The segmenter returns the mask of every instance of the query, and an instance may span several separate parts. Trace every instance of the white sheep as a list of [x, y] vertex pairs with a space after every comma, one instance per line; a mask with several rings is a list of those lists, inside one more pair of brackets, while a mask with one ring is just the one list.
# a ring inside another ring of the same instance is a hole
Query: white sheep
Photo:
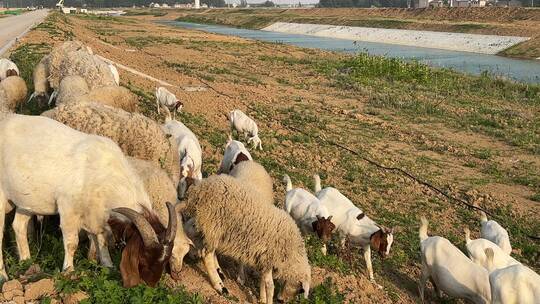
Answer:
[[7, 112], [14, 112], [21, 103], [23, 103], [27, 95], [27, 89], [26, 82], [21, 77], [17, 76], [11, 76], [6, 78], [0, 82], [0, 111]]
[[0, 82], [7, 78], [7, 77], [14, 76], [20, 76], [20, 72], [16, 64], [10, 60], [6, 58], [0, 58]]
[[[63, 266], [64, 271], [73, 270], [73, 257], [78, 245], [78, 234], [81, 229], [87, 231], [98, 245], [99, 258], [105, 266], [112, 266], [106, 243], [105, 234], [109, 227], [107, 223], [113, 216], [125, 221], [126, 217], [115, 215], [117, 211], [133, 220], [144, 243], [145, 248], [161, 248], [148, 254], [147, 258], [156, 259], [155, 263], [165, 263], [169, 260], [156, 260], [161, 256], [166, 257], [169, 236], [174, 238], [173, 232], [158, 236], [148, 222], [148, 216], [152, 217], [152, 205], [141, 181], [117, 145], [107, 138], [81, 133], [53, 120], [44, 117], [7, 114], [0, 122], [0, 216], [0, 232], [4, 230], [4, 217], [6, 205], [10, 202], [16, 207], [17, 213], [13, 224], [18, 244], [20, 260], [31, 258], [26, 237], [26, 228], [31, 215], [60, 215], [60, 226], [63, 236], [65, 254]], [[0, 274], [3, 279], [7, 278], [0, 250]]]
[[332, 222], [335, 226], [343, 246], [347, 237], [352, 244], [358, 245], [362, 247], [364, 252], [364, 257], [368, 271], [369, 278], [378, 288], [383, 288], [375, 282], [371, 258], [371, 246], [378, 252], [380, 257], [384, 259], [389, 255], [394, 238], [394, 228], [389, 229], [381, 226], [364, 214], [364, 212], [354, 205], [349, 199], [334, 188], [328, 187], [321, 190], [321, 185], [319, 176], [315, 174], [315, 192], [322, 205], [326, 207], [332, 217]]
[[190, 188], [187, 198], [187, 211], [193, 215], [196, 229], [201, 235], [204, 240], [203, 259], [213, 287], [220, 292], [227, 292], [216, 270], [215, 259], [216, 252], [232, 258], [241, 263], [249, 266], [260, 272], [261, 276], [260, 289], [260, 302], [265, 303], [273, 303], [274, 284], [273, 277], [285, 281], [285, 285], [282, 293], [278, 299], [287, 300], [302, 288], [307, 299], [311, 278], [311, 272], [304, 243], [299, 230], [292, 218], [283, 210], [271, 205], [258, 201], [253, 195], [246, 191], [240, 182], [233, 177], [222, 174], [210, 177]]
[[490, 247], [494, 253], [493, 265], [495, 269], [507, 267], [511, 265], [520, 264], [519, 262], [510, 256], [506, 253], [498, 246], [494, 243], [488, 240], [480, 238], [479, 239], [471, 240], [470, 236], [470, 232], [468, 228], [464, 228], [465, 234], [466, 246], [468, 254], [472, 261], [479, 265], [480, 265], [489, 270], [487, 258], [485, 254], [485, 250]]
[[178, 194], [180, 198], [184, 198], [188, 186], [191, 181], [189, 180], [202, 180], [202, 150], [199, 142], [195, 134], [187, 127], [183, 123], [171, 118], [169, 110], [165, 108], [168, 115], [162, 127], [165, 133], [171, 135], [176, 140], [178, 154], [180, 161], [180, 178]]
[[227, 145], [226, 143], [223, 159], [218, 170], [218, 174], [222, 173], [227, 174], [240, 162], [245, 161], [252, 160], [252, 157], [248, 150], [245, 148], [244, 144], [238, 141], [234, 140], [229, 135]]
[[234, 110], [229, 113], [228, 119], [229, 119], [231, 125], [231, 129], [235, 130], [239, 133], [243, 134], [245, 138], [248, 138], [248, 144], [253, 142], [253, 147], [255, 150], [258, 146], [261, 151], [262, 149], [262, 143], [258, 135], [258, 127], [254, 120], [252, 119], [240, 110]]
[[488, 271], [481, 266], [474, 263], [449, 241], [443, 237], [435, 236], [429, 237], [427, 233], [428, 227], [428, 222], [426, 218], [422, 217], [419, 232], [422, 266], [419, 287], [421, 302], [424, 303], [424, 291], [426, 283], [428, 279], [432, 282], [439, 298], [442, 297], [442, 291], [452, 297], [466, 299], [478, 304], [488, 304], [491, 300], [491, 291], [489, 281]]
[[490, 269], [489, 282], [491, 286], [491, 300], [493, 304], [526, 303], [536, 304], [540, 303], [540, 276], [529, 268], [521, 264], [512, 265], [504, 268], [496, 269], [493, 265], [493, 250], [489, 247], [485, 252], [488, 262], [488, 268]]
[[183, 103], [177, 99], [175, 95], [165, 88], [163, 87], [158, 87], [155, 92], [157, 109], [158, 114], [160, 114], [160, 108], [165, 107], [173, 112], [174, 119], [176, 116], [176, 112], [180, 112], [183, 107]]
[[266, 203], [273, 205], [274, 201], [273, 184], [272, 179], [264, 167], [255, 161], [250, 160], [241, 162], [232, 169], [229, 174], [238, 180], [249, 190], [253, 191], [257, 198]]
[[140, 159], [152, 161], [164, 168], [176, 186], [179, 182], [179, 160], [176, 140], [164, 132], [158, 123], [140, 114], [134, 113], [129, 113], [120, 109], [104, 105], [93, 103], [67, 103], [59, 106], [52, 110], [43, 113], [41, 114], [63, 123], [70, 127], [83, 132], [108, 137], [118, 144], [125, 154]]
[[332, 222], [332, 217], [326, 207], [322, 205], [322, 204], [318, 198], [306, 190], [301, 188], [295, 188], [293, 189], [291, 180], [289, 176], [285, 174], [284, 181], [286, 184], [286, 194], [284, 208], [296, 222], [302, 232], [307, 233], [315, 233], [322, 240], [323, 244], [321, 251], [325, 256], [327, 252], [327, 248], [326, 244], [330, 239], [333, 231], [336, 227]]
[[481, 211], [481, 238], [487, 239], [496, 244], [507, 254], [510, 255], [512, 251], [512, 247], [509, 238], [508, 232], [500, 225], [496, 221], [492, 220], [488, 220], [485, 212]]

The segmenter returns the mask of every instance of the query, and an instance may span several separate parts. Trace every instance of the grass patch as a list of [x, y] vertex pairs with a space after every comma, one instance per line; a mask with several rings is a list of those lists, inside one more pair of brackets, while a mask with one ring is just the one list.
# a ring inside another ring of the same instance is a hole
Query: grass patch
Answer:
[[184, 43], [183, 39], [165, 37], [155, 36], [139, 36], [137, 37], [130, 37], [125, 39], [126, 43], [131, 46], [136, 48], [141, 49], [148, 46], [159, 44], [177, 44], [179, 45]]

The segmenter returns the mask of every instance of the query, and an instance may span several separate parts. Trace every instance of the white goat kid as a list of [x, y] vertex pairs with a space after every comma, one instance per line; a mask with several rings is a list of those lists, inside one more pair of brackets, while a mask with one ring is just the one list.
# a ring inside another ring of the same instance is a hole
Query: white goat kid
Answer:
[[489, 280], [491, 287], [491, 296], [492, 304], [514, 304], [527, 303], [536, 304], [540, 303], [540, 275], [539, 275], [527, 267], [521, 264], [512, 265], [501, 269], [495, 269], [493, 263], [493, 250], [490, 248], [486, 248], [485, 255], [487, 256], [488, 266], [490, 271]]
[[[102, 264], [112, 266], [104, 235], [108, 228], [107, 221], [112, 208], [126, 207], [140, 213], [145, 208], [152, 211], [152, 205], [141, 181], [129, 164], [118, 146], [108, 139], [103, 137], [81, 133], [53, 120], [38, 116], [10, 115], [0, 121], [0, 231], [3, 231], [5, 209], [8, 201], [13, 203], [17, 210], [15, 229], [17, 241], [26, 239], [26, 228], [31, 215], [50, 215], [59, 213], [65, 253], [63, 270], [73, 270], [73, 257], [78, 245], [78, 234], [80, 229], [84, 229], [96, 238], [100, 257]], [[27, 242], [19, 244], [19, 254], [21, 259], [28, 259], [30, 255]], [[0, 276], [7, 278], [0, 251]]]
[[180, 198], [184, 198], [186, 190], [189, 186], [190, 180], [202, 180], [202, 150], [199, 142], [195, 134], [187, 127], [182, 123], [171, 118], [169, 108], [164, 108], [167, 113], [167, 116], [163, 128], [164, 132], [173, 136], [178, 144], [178, 151], [180, 162], [180, 181], [178, 187], [178, 194]]
[[164, 87], [160, 87], [156, 89], [156, 94], [155, 92], [156, 98], [157, 111], [159, 115], [160, 113], [160, 107], [165, 107], [172, 111], [173, 111], [173, 117], [176, 118], [176, 112], [180, 112], [183, 107], [183, 106], [182, 102], [177, 99], [175, 95], [165, 88]]
[[488, 271], [481, 266], [474, 263], [449, 241], [443, 237], [435, 236], [429, 237], [427, 233], [428, 227], [428, 222], [426, 218], [422, 217], [419, 232], [421, 247], [422, 270], [419, 285], [419, 290], [421, 301], [424, 304], [424, 292], [426, 283], [428, 279], [431, 281], [437, 293], [438, 297], [441, 297], [443, 291], [447, 294], [452, 297], [467, 299], [477, 304], [485, 304], [490, 303], [491, 297], [491, 293], [488, 275]]
[[6, 78], [10, 76], [20, 76], [20, 73], [18, 68], [17, 65], [10, 60], [6, 58], [0, 58], [0, 81], [2, 81]]
[[375, 283], [371, 258], [371, 246], [378, 252], [380, 257], [384, 259], [389, 255], [393, 240], [394, 228], [390, 229], [379, 225], [368, 217], [347, 198], [336, 189], [331, 187], [326, 188], [321, 190], [321, 185], [319, 176], [315, 174], [315, 192], [322, 205], [326, 207], [332, 217], [332, 221], [335, 225], [343, 247], [347, 237], [353, 245], [358, 245], [362, 247], [368, 271], [369, 279], [380, 288], [383, 287]]
[[511, 243], [510, 242], [508, 232], [499, 224], [493, 220], [488, 220], [486, 214], [482, 210], [481, 215], [481, 238], [487, 239], [496, 244], [507, 254], [510, 255], [512, 251]]
[[246, 148], [243, 143], [232, 139], [233, 138], [229, 135], [227, 143], [225, 147], [224, 156], [219, 168], [218, 174], [227, 174], [239, 163], [243, 161], [253, 160], [249, 152]]
[[488, 240], [480, 238], [479, 239], [471, 240], [470, 236], [470, 232], [468, 228], [464, 228], [465, 234], [466, 246], [468, 254], [472, 261], [481, 266], [489, 270], [488, 267], [488, 260], [485, 254], [485, 250], [490, 247], [494, 254], [494, 258], [492, 262], [494, 269], [504, 268], [513, 265], [520, 264], [519, 262], [510, 256], [506, 253], [498, 246], [494, 243]]
[[332, 221], [332, 217], [326, 207], [322, 205], [318, 198], [306, 190], [301, 188], [295, 188], [293, 189], [291, 180], [289, 176], [285, 174], [284, 181], [286, 184], [286, 194], [284, 207], [287, 212], [295, 220], [301, 231], [305, 234], [310, 233], [314, 233], [323, 241], [323, 245], [321, 249], [323, 255], [327, 255], [327, 246], [326, 244], [331, 238], [332, 231], [336, 228]]
[[235, 130], [239, 133], [244, 134], [244, 137], [249, 139], [247, 140], [248, 144], [253, 142], [253, 147], [255, 150], [258, 146], [261, 151], [262, 149], [262, 143], [258, 135], [258, 127], [254, 120], [252, 119], [240, 110], [234, 110], [229, 113], [228, 118], [231, 124], [231, 129]]

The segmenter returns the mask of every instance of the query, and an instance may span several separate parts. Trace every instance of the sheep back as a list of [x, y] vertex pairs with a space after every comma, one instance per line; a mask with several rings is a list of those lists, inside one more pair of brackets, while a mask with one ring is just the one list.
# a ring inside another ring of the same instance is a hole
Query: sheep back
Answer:
[[179, 163], [178, 154], [176, 150], [177, 145], [175, 139], [165, 134], [158, 123], [140, 114], [134, 113], [129, 113], [123, 110], [108, 106], [94, 103], [68, 103], [59, 106], [53, 111], [48, 111], [46, 116], [63, 123], [70, 127], [83, 132], [108, 137], [118, 144], [124, 153], [135, 158], [152, 161], [161, 165], [169, 175], [175, 185], [177, 185], [179, 180]]
[[244, 161], [236, 165], [230, 173], [230, 175], [236, 178], [244, 185], [249, 185], [248, 188], [254, 192], [254, 194], [258, 196], [260, 200], [266, 203], [273, 204], [274, 202], [273, 184], [272, 179], [263, 166], [258, 163], [254, 161]]
[[89, 92], [90, 93], [82, 97], [82, 102], [94, 102], [119, 108], [132, 113], [138, 111], [138, 97], [129, 90], [127, 88], [115, 85], [110, 86], [105, 86], [97, 88]]
[[0, 84], [0, 103], [3, 103], [2, 108], [7, 111], [14, 112], [19, 104], [25, 101], [28, 92], [27, 89], [26, 82], [21, 77], [17, 76], [10, 76], [3, 80]]
[[310, 269], [303, 240], [293, 219], [284, 211], [271, 205], [262, 203], [246, 192], [240, 182], [231, 176], [223, 175], [214, 175], [193, 186], [189, 190], [187, 202], [187, 211], [194, 215], [196, 228], [203, 237], [205, 246], [210, 250], [215, 250], [220, 254], [227, 255], [243, 263], [262, 271], [274, 269], [276, 278], [288, 281], [295, 281], [302, 282], [310, 280]]
[[89, 93], [88, 85], [82, 76], [74, 75], [72, 76], [68, 76], [62, 79], [59, 85], [58, 92], [56, 99], [56, 105], [59, 105], [80, 100], [80, 97]]

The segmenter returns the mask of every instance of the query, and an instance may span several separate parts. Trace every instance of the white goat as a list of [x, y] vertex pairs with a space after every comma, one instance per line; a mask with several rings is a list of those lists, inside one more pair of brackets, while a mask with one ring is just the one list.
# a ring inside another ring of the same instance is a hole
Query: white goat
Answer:
[[421, 276], [419, 284], [419, 290], [421, 301], [424, 304], [424, 291], [427, 280], [430, 279], [439, 297], [441, 297], [443, 291], [447, 294], [452, 297], [468, 299], [474, 303], [481, 304], [485, 304], [490, 303], [491, 297], [491, 293], [488, 275], [488, 271], [479, 265], [474, 263], [449, 241], [443, 237], [435, 236], [429, 237], [427, 233], [428, 226], [428, 222], [426, 218], [422, 216], [419, 231], [419, 235], [421, 246], [421, 255], [422, 263]]
[[489, 270], [487, 258], [485, 254], [485, 250], [490, 247], [494, 253], [494, 257], [493, 261], [494, 269], [504, 268], [511, 265], [520, 264], [519, 262], [510, 256], [506, 253], [498, 246], [494, 243], [488, 240], [480, 238], [479, 239], [471, 240], [470, 236], [470, 232], [468, 228], [463, 229], [465, 232], [466, 246], [468, 254], [472, 261], [479, 265], [480, 265]]
[[[354, 244], [362, 247], [364, 251], [364, 256], [368, 271], [369, 279], [375, 284], [371, 259], [371, 247], [374, 247], [383, 259], [389, 254], [393, 241], [393, 235], [394, 229], [389, 229], [379, 225], [368, 217], [347, 198], [336, 189], [331, 187], [326, 188], [321, 190], [321, 185], [319, 176], [315, 174], [315, 192], [322, 205], [326, 207], [332, 217], [332, 221], [335, 225], [343, 247], [346, 237]], [[380, 288], [383, 286], [376, 285]]]
[[6, 78], [10, 76], [20, 76], [20, 73], [18, 68], [17, 65], [10, 60], [6, 58], [0, 58], [0, 81], [2, 81]]
[[253, 160], [249, 152], [245, 147], [243, 143], [232, 139], [233, 138], [229, 135], [227, 143], [225, 147], [224, 156], [219, 168], [218, 174], [225, 173], [223, 174], [228, 174], [239, 162], [244, 161]]
[[293, 189], [291, 180], [289, 176], [285, 174], [284, 181], [286, 184], [286, 194], [284, 207], [287, 212], [296, 222], [300, 229], [304, 233], [316, 233], [319, 238], [323, 241], [323, 245], [321, 249], [322, 253], [326, 256], [327, 250], [326, 242], [330, 240], [332, 232], [335, 228], [335, 225], [331, 222], [332, 218], [327, 208], [321, 204], [320, 200], [312, 194], [306, 190], [301, 188], [295, 188]]
[[253, 147], [255, 150], [258, 146], [261, 151], [262, 149], [262, 143], [258, 135], [258, 129], [257, 125], [253, 119], [252, 119], [240, 110], [234, 110], [229, 113], [228, 118], [231, 124], [231, 129], [235, 130], [239, 133], [244, 134], [244, 138], [248, 138], [248, 144], [252, 142], [253, 143]]
[[521, 303], [540, 304], [540, 275], [539, 275], [527, 267], [521, 264], [512, 265], [501, 269], [495, 269], [493, 265], [493, 250], [489, 247], [485, 252], [490, 270], [489, 280], [491, 287], [491, 299], [493, 304], [517, 304]]
[[120, 85], [120, 78], [119, 73], [117, 69], [114, 65], [109, 63], [108, 66], [112, 74], [113, 74], [116, 85]]
[[183, 106], [182, 102], [177, 99], [175, 95], [165, 88], [163, 87], [158, 87], [155, 94], [156, 96], [157, 113], [160, 114], [160, 107], [165, 107], [173, 111], [173, 115], [175, 119], [176, 117], [176, 112], [180, 112]]
[[178, 145], [178, 153], [180, 161], [180, 179], [178, 192], [179, 198], [184, 198], [186, 190], [189, 187], [190, 179], [195, 180], [202, 180], [202, 150], [199, 142], [195, 134], [187, 127], [183, 123], [171, 118], [169, 108], [164, 108], [167, 113], [167, 116], [165, 122], [162, 127], [165, 133], [173, 136]]
[[499, 224], [493, 220], [488, 220], [485, 212], [481, 211], [481, 238], [487, 239], [496, 244], [507, 254], [510, 255], [512, 251], [511, 243], [510, 242], [508, 232]]
[[[73, 270], [73, 257], [78, 245], [79, 230], [83, 229], [90, 233], [97, 241], [100, 259], [104, 265], [113, 266], [105, 242], [105, 233], [108, 228], [107, 221], [112, 208], [127, 207], [139, 213], [145, 210], [152, 210], [152, 205], [141, 181], [127, 161], [119, 147], [109, 139], [103, 137], [81, 133], [46, 117], [17, 115], [12, 114], [0, 121], [0, 232], [4, 231], [4, 212], [8, 201], [13, 203], [17, 209], [14, 226], [17, 241], [21, 260], [29, 258], [30, 254], [26, 237], [27, 224], [32, 215], [46, 215], [59, 214], [65, 252], [63, 270]], [[7, 278], [0, 250], [0, 277]]]

